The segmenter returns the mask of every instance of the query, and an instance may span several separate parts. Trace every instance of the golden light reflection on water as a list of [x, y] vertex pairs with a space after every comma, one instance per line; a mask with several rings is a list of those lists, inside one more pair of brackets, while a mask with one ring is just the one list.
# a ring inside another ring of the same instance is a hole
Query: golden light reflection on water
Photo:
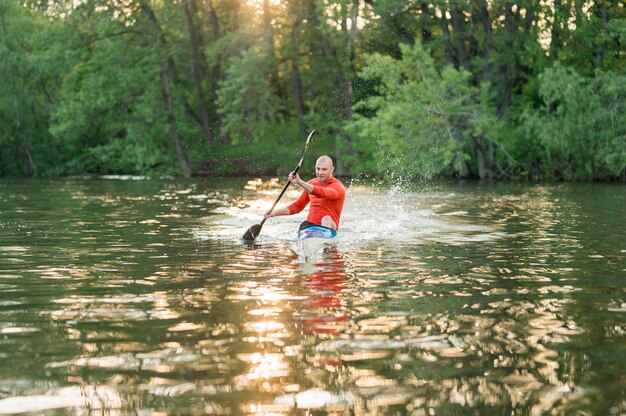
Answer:
[[[400, 406], [407, 411], [438, 407], [448, 403], [463, 406], [500, 406], [504, 397], [508, 397], [515, 406], [536, 400], [533, 412], [565, 408], [578, 399], [582, 390], [569, 381], [564, 383], [559, 376], [558, 352], [544, 346], [568, 341], [568, 336], [579, 334], [575, 322], [560, 320], [558, 312], [566, 306], [563, 302], [549, 299], [538, 303], [517, 304], [511, 301], [493, 302], [482, 313], [500, 315], [504, 309], [509, 316], [532, 313], [528, 322], [531, 329], [520, 328], [516, 321], [500, 321], [474, 314], [457, 316], [445, 315], [394, 315], [378, 316], [359, 320], [349, 327], [327, 331], [324, 327], [307, 331], [306, 325], [301, 326], [301, 334], [314, 333], [319, 337], [314, 351], [306, 360], [311, 369], [322, 369], [326, 374], [333, 373], [342, 374], [343, 380], [338, 382], [350, 384], [351, 408], [384, 409], [389, 406]], [[304, 304], [317, 310], [328, 308], [342, 308], [337, 296], [347, 287], [344, 272], [321, 267], [317, 272], [302, 276], [312, 295]], [[495, 372], [486, 370], [481, 377], [467, 379], [467, 384], [457, 379], [438, 381], [423, 378], [415, 386], [427, 390], [423, 398], [414, 391], [400, 386], [415, 384], [410, 380], [418, 374], [405, 369], [415, 367], [414, 358], [429, 363], [439, 362], [451, 364], [460, 371], [467, 366], [474, 373], [472, 361], [488, 368], [488, 356]], [[328, 402], [307, 394], [308, 390], [301, 390], [302, 396], [292, 393], [278, 397], [273, 404], [287, 400], [292, 405], [298, 408], [323, 408], [329, 411], [333, 399]], [[362, 370], [364, 363], [392, 360], [391, 368], [405, 376], [389, 378], [374, 370]], [[310, 324], [345, 322], [348, 318], [344, 315], [329, 316], [324, 309], [325, 315], [318, 315], [313, 319], [301, 319]], [[262, 362], [252, 373], [256, 379], [260, 373], [269, 378], [270, 362], [280, 357], [273, 356], [262, 359], [255, 355], [257, 361]], [[299, 385], [318, 385], [329, 389], [329, 379], [318, 380], [319, 370], [308, 372], [308, 381], [301, 381]], [[242, 409], [253, 413], [260, 409], [271, 410], [271, 405], [250, 404]], [[288, 370], [278, 365], [281, 377], [288, 375]], [[439, 391], [440, 402], [432, 397], [433, 390]], [[410, 323], [416, 320], [422, 323], [414, 328]], [[528, 360], [520, 360], [519, 354], [528, 355]], [[434, 278], [426, 284], [437, 284]], [[360, 294], [369, 298], [369, 291]], [[543, 293], [554, 293], [549, 288]], [[328, 342], [322, 340], [330, 335]]]
[[[73, 194], [82, 207], [105, 207], [101, 214], [74, 218], [70, 209], [61, 212], [72, 221], [57, 234], [70, 240], [48, 241], [48, 228], [38, 236], [41, 247], [13, 238], [0, 247], [2, 307], [0, 356], [8, 362], [0, 382], [0, 414], [15, 410], [16, 403], [43, 403], [25, 409], [32, 412], [77, 408], [79, 413], [101, 408], [114, 415], [129, 410], [148, 413], [171, 408], [182, 414], [268, 414], [319, 413], [367, 415], [390, 414], [618, 414], [626, 412], [621, 376], [626, 300], [621, 283], [611, 272], [624, 271], [622, 247], [609, 252], [592, 239], [575, 226], [586, 219], [577, 208], [566, 214], [567, 201], [552, 197], [550, 188], [539, 187], [513, 195], [460, 195], [460, 191], [396, 197], [420, 206], [387, 207], [404, 231], [415, 222], [411, 238], [350, 241], [308, 263], [301, 263], [289, 246], [294, 224], [272, 222], [255, 245], [242, 245], [228, 240], [259, 219], [259, 211], [271, 204], [282, 182], [254, 181], [244, 190], [256, 198], [230, 199], [227, 192], [203, 189], [201, 185], [171, 184], [137, 197], [107, 190], [104, 195], [90, 195], [89, 190]], [[210, 225], [218, 212], [240, 212], [234, 233], [227, 222]], [[353, 201], [379, 203], [389, 197], [369, 188], [363, 200], [353, 189]], [[362, 231], [349, 225], [359, 217], [348, 210], [346, 236]]]
[[287, 376], [290, 374], [290, 366], [284, 359], [283, 354], [261, 353], [254, 353], [252, 354], [243, 354], [238, 356], [239, 359], [249, 364], [249, 371], [244, 377], [250, 381], [262, 381], [260, 386], [266, 391], [270, 386], [270, 384], [264, 382], [267, 380]]

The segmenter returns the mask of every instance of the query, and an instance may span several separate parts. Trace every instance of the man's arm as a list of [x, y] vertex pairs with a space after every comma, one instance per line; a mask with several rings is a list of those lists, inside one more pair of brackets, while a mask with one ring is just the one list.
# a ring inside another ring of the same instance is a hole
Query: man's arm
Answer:
[[287, 207], [283, 207], [283, 208], [273, 210], [270, 214], [270, 212], [266, 212], [263, 217], [265, 219], [272, 217], [279, 216], [291, 215], [291, 213]]
[[314, 185], [311, 184], [302, 180], [297, 173], [291, 172], [289, 175], [289, 181], [300, 186], [307, 192], [310, 194], [313, 192]]
[[264, 214], [264, 219], [276, 216], [289, 215], [295, 214], [301, 212], [306, 206], [309, 202], [309, 194], [305, 191], [303, 191], [297, 200], [288, 206], [275, 210], [270, 213], [268, 212]]
[[345, 197], [345, 189], [343, 185], [339, 182], [335, 182], [329, 186], [325, 188], [319, 187], [315, 187], [311, 192], [314, 196], [331, 200], [338, 199]]

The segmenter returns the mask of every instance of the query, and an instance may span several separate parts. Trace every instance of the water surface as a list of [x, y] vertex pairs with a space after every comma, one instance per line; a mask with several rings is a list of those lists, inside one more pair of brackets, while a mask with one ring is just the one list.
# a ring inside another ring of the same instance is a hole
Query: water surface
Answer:
[[[1, 179], [0, 190], [0, 413], [83, 414], [91, 409], [110, 414], [287, 414], [296, 409], [344, 414], [497, 414], [626, 414], [626, 187], [606, 184], [446, 184], [407, 189], [350, 184], [337, 247], [305, 263], [295, 252], [295, 231], [303, 215], [270, 219], [254, 245], [245, 245], [238, 239], [271, 205], [283, 183], [276, 180], [158, 180], [119, 178], [44, 180]], [[290, 190], [283, 201], [294, 200], [298, 192]]]

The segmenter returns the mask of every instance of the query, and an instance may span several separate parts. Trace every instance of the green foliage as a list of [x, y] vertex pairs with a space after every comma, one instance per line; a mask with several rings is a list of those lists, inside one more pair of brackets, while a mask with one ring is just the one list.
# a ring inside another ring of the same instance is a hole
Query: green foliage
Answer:
[[[212, 148], [213, 152], [209, 157], [205, 165], [200, 166], [200, 173], [213, 176], [242, 175], [250, 174], [259, 175], [280, 175], [285, 177], [295, 166], [299, 158], [304, 140], [298, 136], [298, 127], [295, 121], [273, 124], [253, 141], [249, 142], [244, 140], [226, 144], [218, 144]], [[316, 154], [332, 154], [331, 136], [322, 130], [316, 134], [312, 149], [307, 155], [302, 168], [303, 176], [313, 175]]]
[[249, 50], [243, 52], [241, 56], [232, 58], [224, 79], [218, 92], [218, 104], [225, 119], [224, 130], [233, 140], [241, 140], [245, 138], [249, 140], [264, 134], [272, 123], [279, 121], [280, 104], [270, 85], [268, 77], [269, 70], [266, 58], [253, 51]]
[[622, 176], [626, 167], [626, 76], [613, 74], [609, 72], [595, 77], [584, 77], [572, 70], [557, 63], [540, 76], [540, 94], [545, 104], [540, 109], [527, 111], [525, 119], [528, 135], [537, 137], [539, 142], [546, 150], [545, 156], [541, 161], [546, 171], [561, 179], [573, 180], [606, 178]]
[[402, 58], [398, 60], [378, 54], [370, 55], [361, 74], [365, 79], [376, 79], [380, 81], [379, 94], [357, 103], [356, 110], [376, 112], [374, 117], [358, 116], [349, 128], [352, 132], [360, 132], [358, 148], [362, 154], [380, 154], [379, 163], [375, 167], [369, 162], [359, 165], [359, 170], [379, 174], [391, 171], [428, 177], [461, 171], [461, 163], [473, 159], [470, 144], [475, 138], [493, 135], [498, 123], [480, 88], [472, 87], [469, 82], [470, 73], [447, 66], [439, 71], [430, 55], [419, 42], [412, 47], [401, 45]]
[[[132, 37], [128, 37], [125, 49], [120, 49], [116, 39], [106, 38], [83, 45], [83, 55], [80, 61], [70, 69], [58, 93], [57, 104], [51, 114], [52, 120], [51, 133], [62, 145], [68, 173], [78, 173], [82, 171], [97, 173], [113, 173], [126, 172], [145, 173], [150, 167], [161, 163], [164, 155], [158, 156], [159, 143], [164, 141], [165, 124], [162, 109], [154, 105], [158, 100], [158, 68], [153, 60], [157, 57], [154, 50], [135, 45]], [[131, 160], [141, 156], [145, 160]], [[111, 27], [109, 31], [123, 28]]]
[[41, 155], [36, 153], [37, 148], [41, 147], [41, 143], [50, 139], [47, 129], [46, 98], [36, 81], [41, 78], [34, 57], [33, 49], [39, 32], [44, 26], [19, 6], [11, 2], [0, 2], [0, 174], [9, 174], [15, 172], [26, 174], [35, 174], [42, 168], [44, 163], [53, 164], [49, 157], [50, 151]]
[[175, 2], [94, 0], [89, 2], [0, 1], [0, 175], [56, 175], [90, 173], [130, 173], [271, 174], [289, 170], [306, 130], [317, 129], [316, 151], [336, 156], [345, 174], [503, 178], [626, 179], [624, 133], [626, 10], [620, 2], [573, 0], [569, 2], [452, 1], [382, 0], [284, 0], [264, 3], [227, 0], [189, 0]]

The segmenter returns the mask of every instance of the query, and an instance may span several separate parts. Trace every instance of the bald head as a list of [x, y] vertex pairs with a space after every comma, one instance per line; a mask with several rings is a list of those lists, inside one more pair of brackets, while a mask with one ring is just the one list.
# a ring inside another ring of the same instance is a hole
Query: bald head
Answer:
[[319, 157], [316, 162], [316, 165], [320, 163], [327, 164], [332, 167], [333, 167], [333, 163], [332, 158], [326, 155], [323, 155]]
[[316, 172], [316, 177], [321, 183], [325, 183], [329, 179], [331, 178], [334, 170], [333, 161], [329, 156], [323, 155], [317, 159], [315, 168]]

